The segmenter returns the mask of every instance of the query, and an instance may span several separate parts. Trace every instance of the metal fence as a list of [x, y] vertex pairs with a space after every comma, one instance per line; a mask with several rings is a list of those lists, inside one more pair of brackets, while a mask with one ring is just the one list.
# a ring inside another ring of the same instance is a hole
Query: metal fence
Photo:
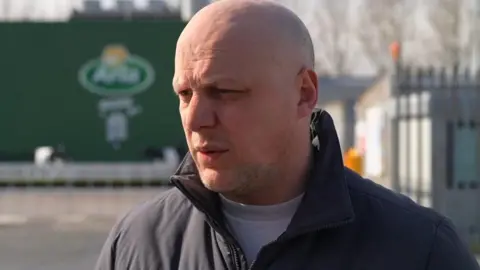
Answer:
[[83, 186], [115, 185], [122, 183], [133, 185], [141, 184], [150, 185], [159, 185], [166, 184], [169, 178], [176, 169], [179, 161], [173, 160], [166, 162], [132, 163], [121, 162], [117, 163], [53, 163], [41, 165], [37, 165], [32, 163], [0, 163], [0, 185], [5, 187], [12, 186]]
[[390, 176], [393, 188], [409, 196], [421, 204], [433, 208], [449, 217], [455, 222], [463, 237], [470, 241], [478, 242], [480, 224], [480, 71], [473, 76], [471, 70], [461, 70], [457, 67], [450, 69], [419, 68], [415, 69], [398, 65], [391, 92], [393, 107], [391, 126]]

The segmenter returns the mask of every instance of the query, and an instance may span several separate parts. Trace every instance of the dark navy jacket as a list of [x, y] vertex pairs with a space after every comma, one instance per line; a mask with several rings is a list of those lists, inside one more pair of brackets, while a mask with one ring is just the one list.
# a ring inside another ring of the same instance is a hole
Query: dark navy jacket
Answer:
[[318, 111], [313, 114], [311, 126], [314, 160], [305, 195], [287, 230], [275, 242], [263, 247], [252, 266], [247, 265], [239, 245], [226, 228], [220, 207], [218, 195], [209, 191], [200, 183], [194, 163], [189, 155], [185, 158], [177, 172], [172, 178], [172, 183], [177, 186], [134, 209], [118, 222], [112, 230], [104, 246], [97, 264], [96, 270], [217, 270], [231, 269], [314, 270], [469, 270], [480, 269], [475, 259], [458, 236], [451, 221], [430, 209], [419, 206], [405, 196], [393, 192], [359, 176], [344, 167], [340, 147], [331, 117], [326, 112]]

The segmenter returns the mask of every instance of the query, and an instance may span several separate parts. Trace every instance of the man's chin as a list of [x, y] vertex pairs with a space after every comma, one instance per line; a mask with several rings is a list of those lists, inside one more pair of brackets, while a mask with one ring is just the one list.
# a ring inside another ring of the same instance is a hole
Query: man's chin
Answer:
[[230, 192], [236, 189], [237, 184], [238, 185], [237, 181], [235, 181], [233, 176], [231, 172], [224, 170], [225, 171], [220, 170], [204, 169], [200, 174], [201, 180], [204, 186], [208, 189], [214, 192], [222, 193], [226, 192]]

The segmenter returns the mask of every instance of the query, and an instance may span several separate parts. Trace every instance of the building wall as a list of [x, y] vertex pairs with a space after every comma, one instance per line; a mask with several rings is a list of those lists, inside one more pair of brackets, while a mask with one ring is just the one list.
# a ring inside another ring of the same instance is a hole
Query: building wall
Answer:
[[379, 77], [377, 81], [359, 97], [355, 106], [355, 110], [357, 118], [357, 126], [355, 131], [357, 135], [355, 143], [362, 152], [365, 159], [364, 166], [365, 176], [378, 183], [390, 188], [393, 188], [388, 174], [389, 158], [389, 128], [387, 116], [388, 105], [391, 81], [389, 75], [385, 74], [383, 77]]

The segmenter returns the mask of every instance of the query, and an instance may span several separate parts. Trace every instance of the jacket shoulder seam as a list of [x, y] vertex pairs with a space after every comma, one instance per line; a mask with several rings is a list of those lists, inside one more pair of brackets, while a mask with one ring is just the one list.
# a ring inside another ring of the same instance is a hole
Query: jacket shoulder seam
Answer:
[[445, 218], [441, 218], [437, 223], [435, 227], [435, 233], [434, 231], [432, 242], [431, 242], [427, 257], [425, 269], [428, 269], [429, 267], [433, 251], [438, 234], [439, 229], [442, 224], [444, 224]]

